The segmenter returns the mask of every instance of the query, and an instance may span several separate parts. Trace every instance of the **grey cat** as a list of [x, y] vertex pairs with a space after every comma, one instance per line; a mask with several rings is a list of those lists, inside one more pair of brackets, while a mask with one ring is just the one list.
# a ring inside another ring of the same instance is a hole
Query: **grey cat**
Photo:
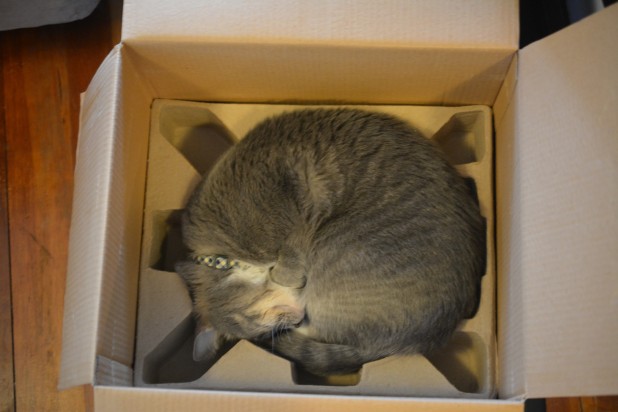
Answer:
[[183, 215], [183, 238], [193, 258], [177, 265], [177, 270], [188, 285], [202, 332], [196, 341], [195, 358], [211, 356], [223, 343], [245, 338], [272, 350], [315, 375], [340, 374], [356, 371], [365, 363], [395, 354], [426, 353], [445, 344], [461, 320], [473, 316], [478, 307], [481, 279], [485, 269], [485, 225], [472, 192], [434, 144], [404, 122], [388, 115], [353, 109], [314, 109], [294, 111], [267, 119], [251, 130], [243, 140], [226, 152], [194, 192]]

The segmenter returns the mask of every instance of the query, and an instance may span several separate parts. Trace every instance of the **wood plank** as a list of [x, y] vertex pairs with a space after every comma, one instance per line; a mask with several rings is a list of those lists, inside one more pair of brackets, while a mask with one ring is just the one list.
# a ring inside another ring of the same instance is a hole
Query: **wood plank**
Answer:
[[582, 407], [582, 412], [614, 412], [618, 411], [618, 396], [604, 396], [602, 397], [586, 397], [580, 398], [581, 403]]
[[581, 412], [581, 407], [579, 398], [572, 397], [570, 398], [550, 398], [546, 399], [546, 412]]
[[618, 396], [601, 396], [599, 397], [584, 397], [578, 398], [574, 397], [570, 398], [550, 398], [546, 399], [546, 412], [614, 412], [618, 411]]
[[[8, 209], [7, 199], [8, 193], [7, 170], [6, 165], [7, 159], [6, 140], [3, 85], [3, 79], [0, 75], [0, 107], [2, 111], [0, 118], [0, 412], [11, 412], [15, 410], [14, 399], [14, 376], [13, 353], [12, 322], [11, 287]], [[0, 74], [2, 71], [2, 62], [0, 58]]]
[[86, 88], [96, 69], [113, 45], [107, 2], [103, 2], [92, 15], [81, 22], [3, 33], [1, 42], [3, 87], [4, 92], [7, 159], [9, 232], [10, 240], [15, 384], [15, 403], [17, 411], [52, 411], [56, 410], [79, 411], [91, 407], [91, 390], [84, 387], [58, 392], [57, 387], [61, 345], [64, 290], [73, 183], [74, 156], [78, 132], [79, 94]]

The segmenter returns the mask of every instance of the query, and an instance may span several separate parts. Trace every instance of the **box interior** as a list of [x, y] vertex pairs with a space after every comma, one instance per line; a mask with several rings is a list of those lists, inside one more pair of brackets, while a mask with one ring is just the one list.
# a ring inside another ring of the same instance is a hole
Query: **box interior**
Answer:
[[470, 397], [491, 397], [495, 395], [495, 284], [493, 234], [492, 128], [490, 109], [484, 106], [446, 107], [411, 106], [351, 106], [396, 115], [409, 123], [427, 137], [434, 139], [476, 193], [487, 227], [488, 268], [483, 278], [481, 302], [477, 316], [464, 322], [447, 347], [428, 356], [398, 356], [366, 364], [359, 373], [340, 377], [320, 378], [304, 374], [287, 361], [244, 341], [221, 352], [216, 362], [193, 362], [192, 355], [195, 326], [190, 311], [190, 299], [182, 281], [174, 272], [175, 263], [186, 258], [186, 251], [181, 248], [179, 212], [197, 183], [200, 170], [208, 170], [217, 157], [246, 134], [249, 129], [265, 118], [286, 111], [309, 107], [302, 105], [218, 104], [155, 99], [152, 110], [145, 204], [135, 369], [135, 384], [141, 386], [316, 393], [413, 396]]

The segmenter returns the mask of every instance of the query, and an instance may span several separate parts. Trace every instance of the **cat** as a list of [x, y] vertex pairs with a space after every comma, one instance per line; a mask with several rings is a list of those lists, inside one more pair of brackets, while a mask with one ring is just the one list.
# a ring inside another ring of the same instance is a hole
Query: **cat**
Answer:
[[178, 264], [177, 271], [187, 284], [202, 332], [196, 338], [194, 358], [210, 357], [225, 343], [244, 338], [271, 350], [316, 375], [343, 374], [357, 371], [363, 364], [395, 354], [426, 353], [445, 344], [462, 319], [473, 317], [479, 304], [481, 279], [485, 270], [485, 226], [475, 196], [435, 144], [405, 122], [387, 114], [347, 108], [296, 110], [266, 119], [253, 128], [244, 139], [227, 151], [191, 195], [182, 219], [183, 240], [191, 252], [191, 258]]

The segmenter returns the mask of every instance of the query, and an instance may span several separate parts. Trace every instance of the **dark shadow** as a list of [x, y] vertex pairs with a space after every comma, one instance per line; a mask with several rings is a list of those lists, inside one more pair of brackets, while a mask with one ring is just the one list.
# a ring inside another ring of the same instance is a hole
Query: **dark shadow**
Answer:
[[193, 361], [193, 346], [196, 326], [193, 315], [189, 315], [151, 352], [144, 359], [142, 380], [149, 384], [193, 382], [203, 375], [226, 353], [233, 347], [234, 343], [230, 343], [221, 348], [212, 358], [199, 362]]
[[485, 359], [486, 351], [485, 345], [477, 334], [464, 332], [455, 332], [448, 344], [442, 348], [425, 355], [431, 364], [458, 390], [465, 393], [480, 393], [485, 383], [479, 381], [479, 377], [485, 376], [486, 363]]
[[184, 244], [182, 240], [181, 225], [181, 218], [183, 210], [170, 210], [168, 211], [156, 211], [153, 215], [153, 237], [152, 239], [150, 265], [152, 269], [169, 272], [175, 272], [175, 265], [179, 262], [185, 260], [189, 252], [188, 248]]
[[474, 111], [455, 114], [438, 130], [432, 138], [442, 150], [450, 164], [455, 165], [477, 162], [481, 161], [485, 147], [484, 146], [484, 112], [480, 111]]
[[527, 399], [525, 402], [524, 411], [527, 412], [545, 412], [546, 410], [546, 402], [544, 398], [537, 398], [535, 399]]
[[[479, 208], [480, 206], [477, 188], [475, 180], [473, 178], [465, 177], [463, 179], [467, 187], [470, 194], [473, 198]], [[485, 245], [485, 257], [484, 261], [481, 266], [484, 268], [481, 276], [485, 275], [487, 271], [486, 265], [487, 261], [487, 251], [486, 247], [487, 243], [487, 221], [485, 217], [481, 215], [483, 226], [482, 233], [485, 238], [483, 242]], [[468, 319], [474, 317], [478, 309], [478, 305], [480, 304], [481, 285], [479, 282], [477, 295], [478, 299], [476, 308], [473, 313], [467, 316]]]
[[354, 373], [342, 375], [335, 375], [321, 376], [313, 374], [307, 371], [299, 365], [294, 363], [292, 370], [292, 377], [295, 384], [302, 385], [338, 386], [354, 386], [359, 384], [361, 375], [360, 374], [360, 370]]
[[475, 201], [477, 205], [479, 205], [478, 194], [476, 183], [474, 179], [468, 177], [464, 177], [463, 179], [467, 187], [469, 192]]
[[233, 145], [232, 141], [224, 127], [216, 124], [203, 124], [190, 128], [181, 138], [175, 141], [175, 146], [192, 165], [200, 175], [206, 176], [219, 157]]
[[168, 142], [180, 152], [200, 175], [206, 176], [221, 155], [234, 145], [234, 136], [213, 113], [206, 109], [202, 108], [169, 105], [162, 108], [159, 122], [160, 132]]
[[569, 15], [566, 0], [520, 0], [519, 4], [520, 14], [520, 49], [531, 43], [541, 39], [569, 25]]

